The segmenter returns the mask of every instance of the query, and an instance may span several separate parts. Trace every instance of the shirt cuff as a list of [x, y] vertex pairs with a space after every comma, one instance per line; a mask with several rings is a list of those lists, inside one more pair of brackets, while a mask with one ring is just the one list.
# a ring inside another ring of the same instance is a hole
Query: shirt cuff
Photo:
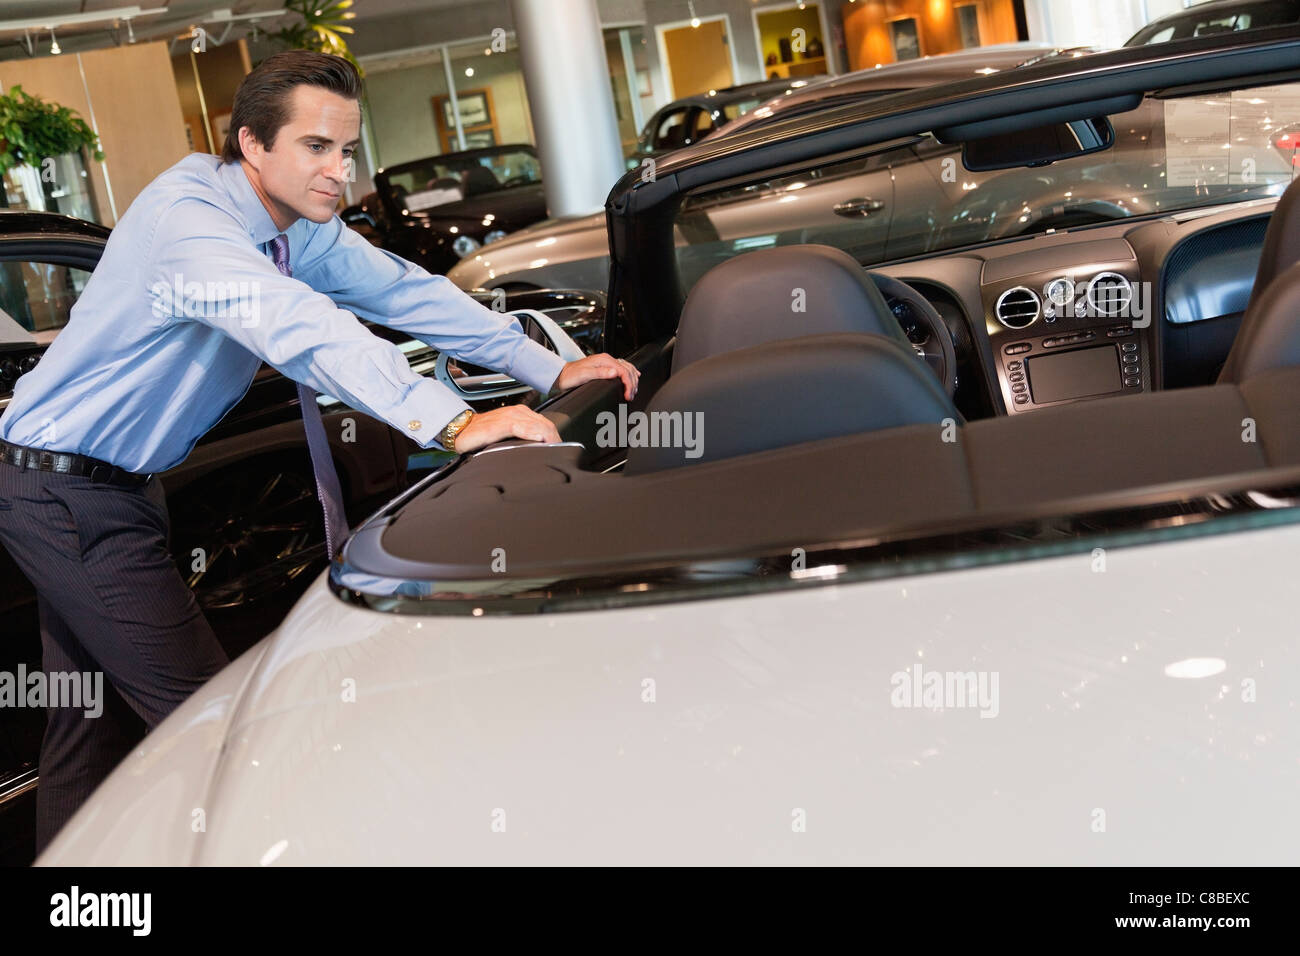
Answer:
[[536, 390], [544, 397], [551, 391], [558, 377], [566, 364], [565, 360], [539, 343], [529, 339], [506, 373], [518, 381], [523, 383]]
[[398, 430], [424, 448], [443, 448], [438, 438], [444, 428], [458, 415], [471, 408], [442, 384], [430, 379], [424, 379], [411, 389], [404, 400], [393, 408], [389, 423]]

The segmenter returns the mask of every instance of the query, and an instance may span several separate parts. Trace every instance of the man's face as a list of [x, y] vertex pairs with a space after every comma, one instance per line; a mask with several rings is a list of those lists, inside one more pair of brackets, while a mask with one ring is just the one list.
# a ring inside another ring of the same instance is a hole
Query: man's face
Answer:
[[359, 139], [360, 121], [359, 103], [316, 86], [298, 85], [290, 94], [290, 119], [275, 136], [273, 148], [268, 149], [254, 139], [245, 126], [240, 133], [240, 143], [247, 163], [255, 174], [250, 180], [280, 229], [284, 229], [301, 217], [320, 224], [330, 220], [349, 178], [352, 158]]

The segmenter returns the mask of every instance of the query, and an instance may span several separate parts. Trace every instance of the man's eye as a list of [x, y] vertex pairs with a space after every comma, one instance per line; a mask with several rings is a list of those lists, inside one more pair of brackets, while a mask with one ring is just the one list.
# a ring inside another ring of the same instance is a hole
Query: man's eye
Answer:
[[309, 149], [312, 149], [313, 151], [324, 148], [322, 144], [316, 143], [312, 143], [314, 144], [309, 144]]

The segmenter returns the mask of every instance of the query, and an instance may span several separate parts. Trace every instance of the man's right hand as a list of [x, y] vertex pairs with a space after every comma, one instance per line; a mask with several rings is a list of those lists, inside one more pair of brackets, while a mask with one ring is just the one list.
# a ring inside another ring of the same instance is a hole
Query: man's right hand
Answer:
[[560, 437], [556, 428], [550, 420], [523, 405], [511, 405], [475, 414], [455, 439], [456, 453], [471, 452], [506, 439], [515, 438], [546, 442], [560, 442]]

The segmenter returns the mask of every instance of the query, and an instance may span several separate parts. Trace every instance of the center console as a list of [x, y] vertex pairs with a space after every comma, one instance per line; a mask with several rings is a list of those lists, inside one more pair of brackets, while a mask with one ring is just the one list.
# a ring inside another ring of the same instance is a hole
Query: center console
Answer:
[[1052, 265], [1042, 250], [985, 262], [981, 284], [987, 331], [994, 355], [1002, 398], [1009, 415], [1091, 398], [1146, 391], [1150, 377], [1151, 298], [1148, 286], [1141, 283], [1133, 251], [1122, 238], [1080, 243], [1076, 251], [1087, 257], [1087, 264], [1067, 269]]

